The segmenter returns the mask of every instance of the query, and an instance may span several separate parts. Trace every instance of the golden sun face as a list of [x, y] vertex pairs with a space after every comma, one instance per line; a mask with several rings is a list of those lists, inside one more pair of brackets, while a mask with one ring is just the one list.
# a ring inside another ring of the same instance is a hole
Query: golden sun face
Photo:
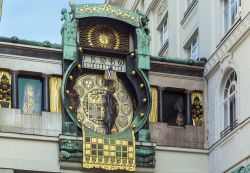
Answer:
[[129, 51], [129, 34], [127, 28], [123, 27], [123, 25], [113, 25], [109, 23], [102, 20], [94, 22], [90, 20], [86, 20], [88, 21], [80, 22], [79, 29], [79, 41], [81, 46], [84, 47], [98, 48], [112, 50], [125, 52]]
[[99, 41], [103, 46], [103, 47], [107, 46], [108, 42], [109, 44], [109, 39], [107, 35], [104, 33], [103, 33], [99, 35]]

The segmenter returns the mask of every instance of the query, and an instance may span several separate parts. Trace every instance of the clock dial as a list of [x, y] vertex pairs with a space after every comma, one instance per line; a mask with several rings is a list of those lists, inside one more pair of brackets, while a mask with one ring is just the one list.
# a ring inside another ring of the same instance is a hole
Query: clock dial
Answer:
[[[87, 127], [98, 133], [105, 134], [107, 129], [103, 122], [105, 114], [106, 108], [106, 102], [105, 97], [108, 90], [107, 85], [105, 85], [105, 80], [103, 75], [90, 74], [81, 76], [77, 79], [73, 88], [79, 96], [80, 104], [77, 109], [77, 117], [78, 121]], [[132, 121], [134, 112], [133, 109], [133, 103], [129, 93], [121, 81], [117, 80], [114, 84], [115, 91], [114, 93], [116, 112], [116, 118], [114, 126], [112, 128], [112, 133], [117, 133], [123, 131], [128, 128]]]

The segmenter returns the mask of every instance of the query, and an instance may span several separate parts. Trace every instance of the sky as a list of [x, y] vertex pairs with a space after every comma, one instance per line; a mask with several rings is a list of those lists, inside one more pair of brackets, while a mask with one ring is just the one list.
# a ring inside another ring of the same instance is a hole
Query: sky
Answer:
[[[69, 4], [69, 0], [3, 0], [3, 4], [2, 15], [0, 23], [0, 37], [9, 37], [16, 36], [20, 39], [39, 41], [49, 41], [52, 43], [61, 43], [61, 36], [60, 32], [62, 24], [61, 17], [61, 9], [65, 8], [70, 10]], [[98, 3], [103, 4], [106, 0], [70, 0], [79, 4]]]

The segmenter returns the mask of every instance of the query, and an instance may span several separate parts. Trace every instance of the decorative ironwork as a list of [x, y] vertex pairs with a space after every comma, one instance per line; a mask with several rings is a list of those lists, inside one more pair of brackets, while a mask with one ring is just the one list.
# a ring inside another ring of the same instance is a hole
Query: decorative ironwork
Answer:
[[79, 28], [80, 38], [80, 45], [83, 47], [98, 48], [112, 50], [126, 52], [129, 50], [129, 45], [128, 43], [129, 39], [128, 35], [128, 31], [123, 25], [119, 24], [116, 26], [110, 24], [103, 19], [88, 20], [84, 19], [86, 20], [80, 22]]
[[238, 122], [236, 119], [234, 122], [227, 127], [221, 132], [220, 131], [220, 136], [221, 138], [225, 136], [232, 131], [238, 126]]

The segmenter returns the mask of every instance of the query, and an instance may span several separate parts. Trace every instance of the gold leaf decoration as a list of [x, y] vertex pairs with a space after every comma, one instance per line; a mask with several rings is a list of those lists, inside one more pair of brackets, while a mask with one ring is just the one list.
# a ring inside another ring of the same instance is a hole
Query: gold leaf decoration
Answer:
[[129, 43], [128, 45], [129, 40], [129, 36], [128, 31], [122, 24], [112, 25], [109, 23], [104, 19], [101, 20], [97, 19], [93, 20], [85, 19], [85, 20], [80, 22], [80, 26], [79, 30], [80, 36], [80, 43], [81, 47], [98, 48], [124, 52], [128, 52], [129, 48]]

